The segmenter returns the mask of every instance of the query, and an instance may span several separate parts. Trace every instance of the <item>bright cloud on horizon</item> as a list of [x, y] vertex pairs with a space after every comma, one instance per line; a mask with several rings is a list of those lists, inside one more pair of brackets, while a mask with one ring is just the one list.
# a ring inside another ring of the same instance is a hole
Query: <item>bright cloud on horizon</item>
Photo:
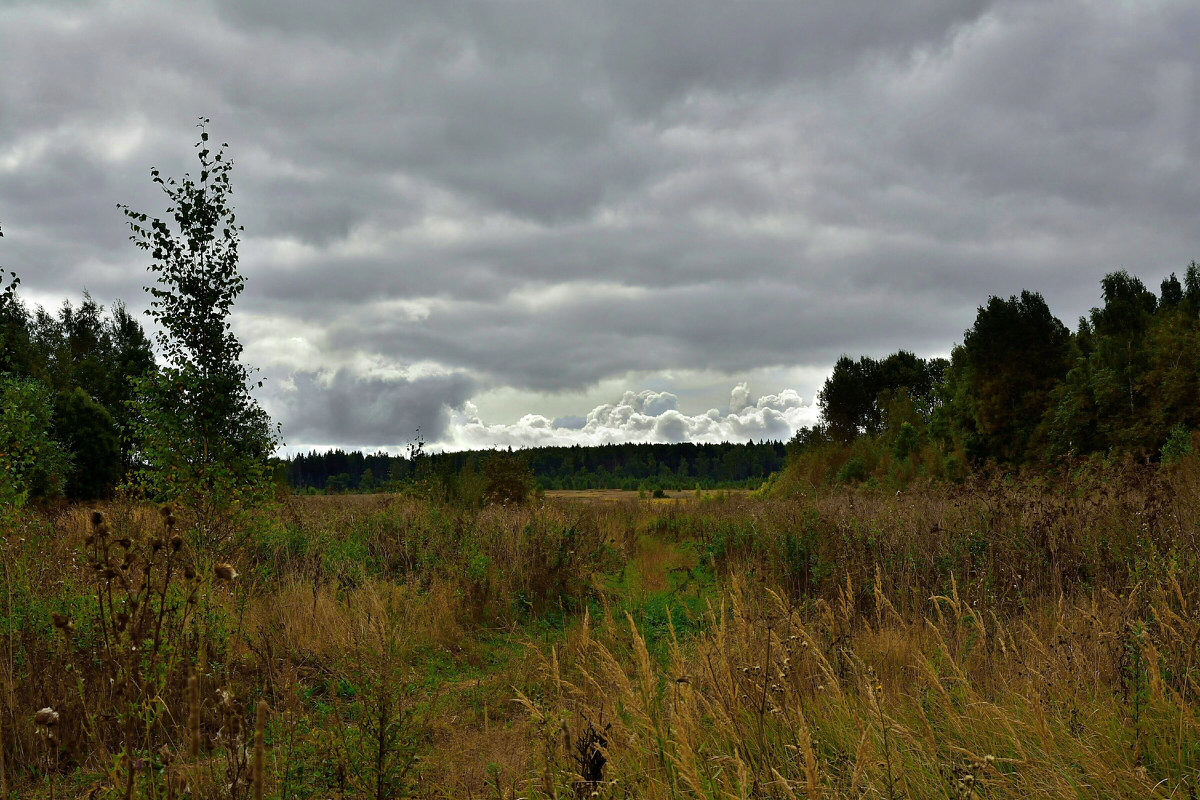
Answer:
[[479, 418], [473, 404], [467, 401], [462, 409], [451, 413], [443, 446], [447, 449], [521, 448], [543, 446], [598, 445], [625, 442], [667, 443], [689, 442], [706, 443], [760, 441], [764, 440], [787, 441], [798, 428], [816, 423], [819, 411], [814, 405], [805, 405], [797, 392], [790, 389], [752, 399], [746, 383], [738, 383], [732, 391], [728, 408], [724, 411], [714, 408], [698, 414], [685, 414], [678, 409], [678, 397], [671, 392], [627, 391], [620, 400], [595, 407], [583, 417], [550, 419], [539, 414], [527, 414], [514, 423], [488, 424]]

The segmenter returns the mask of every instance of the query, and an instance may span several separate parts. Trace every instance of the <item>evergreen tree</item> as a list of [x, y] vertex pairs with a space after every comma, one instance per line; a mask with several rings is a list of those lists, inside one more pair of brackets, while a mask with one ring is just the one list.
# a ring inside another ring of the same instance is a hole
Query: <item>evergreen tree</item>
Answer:
[[1159, 306], [1167, 308], [1173, 308], [1178, 306], [1183, 300], [1183, 289], [1182, 285], [1174, 273], [1171, 273], [1169, 277], [1163, 280], [1160, 286]]
[[54, 425], [56, 439], [61, 442], [71, 459], [73, 467], [66, 482], [66, 495], [72, 499], [95, 499], [107, 496], [118, 482], [122, 474], [121, 451], [117, 430], [111, 416], [105, 408], [94, 400], [80, 386], [59, 395], [55, 404]]

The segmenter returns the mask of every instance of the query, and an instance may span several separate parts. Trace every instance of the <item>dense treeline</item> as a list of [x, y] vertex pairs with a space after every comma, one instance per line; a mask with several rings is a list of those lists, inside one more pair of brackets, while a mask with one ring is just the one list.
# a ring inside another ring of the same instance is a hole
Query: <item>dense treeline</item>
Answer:
[[135, 245], [149, 257], [148, 314], [156, 323], [154, 348], [142, 327], [118, 301], [108, 313], [85, 292], [79, 307], [66, 300], [55, 314], [39, 307], [31, 311], [18, 294], [20, 281], [15, 272], [0, 275], [0, 513], [18, 508], [30, 499], [92, 499], [110, 496], [120, 483], [145, 498], [199, 503], [212, 509], [245, 502], [267, 488], [267, 461], [279, 441], [269, 419], [250, 395], [250, 370], [241, 362], [242, 348], [227, 319], [245, 283], [237, 268], [241, 228], [230, 204], [232, 163], [224, 145], [215, 148], [201, 118], [197, 149], [198, 177], [170, 178], [151, 168], [151, 178], [168, 199], [167, 220], [120, 205]]
[[[661, 489], [754, 487], [784, 464], [786, 449], [780, 441], [744, 444], [660, 444], [630, 443], [595, 446], [543, 447], [524, 449], [512, 455], [525, 463], [542, 489]], [[286, 462], [287, 479], [292, 488], [337, 491], [366, 491], [403, 485], [428, 474], [449, 485], [472, 481], [484, 468], [492, 453], [470, 451], [421, 455], [415, 458], [335, 450], [298, 455]]]
[[4, 398], [5, 423], [0, 448], [9, 460], [8, 469], [23, 471], [32, 496], [65, 495], [76, 500], [107, 496], [131, 467], [136, 446], [130, 408], [135, 382], [156, 369], [151, 344], [139, 322], [119, 302], [107, 311], [86, 293], [78, 307], [67, 301], [54, 314], [41, 307], [32, 310], [18, 297], [16, 280], [10, 280], [0, 294], [0, 393]]
[[1181, 282], [1174, 273], [1162, 281], [1157, 295], [1125, 270], [1108, 274], [1101, 282], [1101, 304], [1079, 319], [1074, 333], [1052, 314], [1042, 295], [1028, 291], [1008, 298], [990, 297], [949, 359], [923, 360], [904, 350], [883, 359], [841, 357], [820, 393], [821, 424], [800, 431], [789, 445], [791, 483], [845, 482], [884, 477], [903, 482], [915, 476], [956, 477], [987, 464], [1044, 467], [1068, 459], [1095, 457], [1149, 461], [1177, 458], [1190, 449], [1191, 434], [1200, 424], [1200, 266], [1192, 262]]

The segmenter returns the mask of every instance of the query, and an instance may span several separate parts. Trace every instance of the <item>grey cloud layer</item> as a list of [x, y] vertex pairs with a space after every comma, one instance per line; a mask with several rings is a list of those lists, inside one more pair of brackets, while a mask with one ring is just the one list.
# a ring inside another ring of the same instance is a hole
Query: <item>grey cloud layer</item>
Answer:
[[386, 447], [413, 440], [417, 431], [427, 440], [436, 441], [446, 437], [451, 407], [458, 408], [465, 403], [475, 388], [472, 379], [461, 374], [415, 378], [356, 376], [345, 369], [326, 375], [309, 372], [294, 372], [289, 383], [276, 382], [269, 391], [267, 407], [274, 418], [283, 420], [283, 436], [289, 445], [317, 444], [362, 447]]
[[[214, 136], [232, 143], [237, 204], [247, 231], [243, 252], [249, 287], [238, 312], [246, 330], [271, 319], [312, 344], [312, 371], [389, 395], [346, 364], [429, 362], [458, 381], [396, 387], [435, 424], [479, 387], [517, 387], [534, 392], [578, 389], [618, 375], [690, 368], [738, 372], [773, 365], [828, 365], [842, 352], [946, 351], [989, 295], [1037, 288], [1067, 321], [1096, 302], [1102, 273], [1124, 266], [1153, 283], [1200, 253], [1194, 210], [1200, 205], [1200, 7], [1190, 2], [1126, 3], [1034, 0], [804, 3], [685, 0], [593, 2], [350, 2], [338, 4], [213, 0], [199, 3], [7, 3], [0, 12], [0, 219], [5, 231], [0, 257], [36, 293], [139, 299], [146, 267], [126, 240], [116, 202], [162, 211], [146, 175], [151, 164], [174, 174], [188, 168], [195, 115], [212, 116]], [[380, 436], [388, 399], [355, 421], [336, 421], [296, 403], [282, 405], [285, 424], [317, 442]], [[265, 352], [260, 366], [282, 369], [290, 357]]]

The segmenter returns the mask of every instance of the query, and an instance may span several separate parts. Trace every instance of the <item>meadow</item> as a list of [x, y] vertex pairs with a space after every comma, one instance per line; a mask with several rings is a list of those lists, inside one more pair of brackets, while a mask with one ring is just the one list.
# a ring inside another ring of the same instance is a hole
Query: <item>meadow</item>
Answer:
[[466, 509], [401, 495], [287, 496], [260, 510], [165, 508], [125, 501], [20, 513], [3, 538], [0, 644], [0, 795], [13, 797], [846, 798], [1196, 797], [1200, 789], [1200, 541], [1200, 465], [1192, 457], [1170, 467], [1077, 468], [1054, 478], [1002, 476], [892, 490], [842, 487], [782, 499], [724, 492], [662, 499], [584, 501], [556, 495], [527, 505]]

